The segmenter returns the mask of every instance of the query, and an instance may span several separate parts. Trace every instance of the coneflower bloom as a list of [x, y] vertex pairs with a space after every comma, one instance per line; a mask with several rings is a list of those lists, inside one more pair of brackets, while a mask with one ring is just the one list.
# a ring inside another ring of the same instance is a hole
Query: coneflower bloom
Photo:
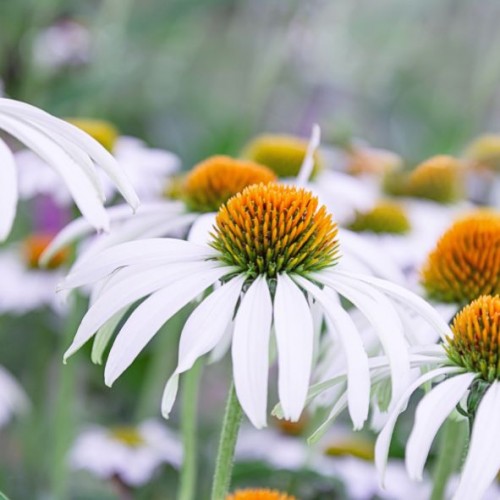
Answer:
[[435, 248], [429, 255], [422, 269], [421, 275], [422, 283], [429, 297], [440, 302], [454, 303], [459, 306], [467, 303], [481, 295], [500, 293], [500, 212], [484, 210], [475, 212], [458, 220], [442, 235]]
[[[217, 155], [200, 162], [187, 174], [180, 187], [180, 201], [167, 200], [144, 203], [132, 218], [125, 204], [108, 208], [112, 231], [110, 235], [101, 235], [86, 248], [82, 258], [88, 258], [104, 248], [120, 243], [136, 239], [165, 236], [175, 233], [183, 233], [198, 220], [204, 221], [204, 214], [216, 212], [223, 203], [246, 187], [253, 184], [274, 182], [278, 179], [273, 172], [266, 167], [253, 162], [235, 159], [227, 156]], [[56, 252], [62, 247], [93, 233], [94, 229], [88, 222], [81, 218], [73, 221], [60, 232], [42, 257], [43, 264]], [[192, 234], [196, 234], [196, 226]]]
[[69, 453], [69, 462], [72, 469], [79, 470], [86, 470], [98, 477], [105, 479], [112, 479], [118, 477], [121, 482], [128, 486], [140, 486], [150, 482], [161, 465], [166, 463], [177, 469], [182, 465], [182, 445], [178, 436], [159, 422], [152, 420], [141, 422], [138, 426], [119, 426], [107, 428], [96, 426], [92, 426], [82, 431], [78, 436]]
[[226, 497], [226, 500], [296, 500], [295, 497], [279, 491], [278, 490], [262, 489], [247, 489], [243, 490], [238, 490], [231, 494]]
[[94, 335], [97, 330], [137, 301], [146, 298], [131, 314], [115, 338], [105, 369], [105, 381], [110, 386], [132, 362], [165, 322], [186, 304], [194, 300], [205, 291], [210, 291], [187, 319], [181, 334], [177, 367], [166, 386], [162, 404], [163, 415], [168, 416], [176, 397], [179, 375], [191, 368], [198, 358], [230, 339], [236, 392], [243, 409], [256, 427], [266, 426], [268, 373], [272, 331], [277, 345], [278, 390], [285, 417], [291, 420], [298, 420], [305, 404], [313, 361], [314, 334], [311, 301], [317, 301], [330, 326], [329, 330], [344, 353], [348, 370], [348, 406], [355, 426], [360, 428], [368, 414], [370, 381], [367, 356], [360, 336], [350, 316], [341, 306], [337, 296], [342, 295], [363, 312], [372, 324], [391, 363], [393, 395], [400, 394], [408, 383], [409, 365], [400, 311], [388, 297], [421, 313], [440, 331], [447, 332], [447, 326], [427, 303], [405, 289], [376, 278], [353, 275], [336, 265], [340, 258], [337, 227], [325, 209], [310, 192], [290, 186], [271, 183], [251, 186], [229, 200], [218, 212], [210, 241], [205, 245], [173, 239], [153, 239], [130, 242], [109, 248], [75, 268], [62, 285], [67, 288], [80, 286], [107, 278], [82, 322], [73, 342], [65, 355], [66, 359]]
[[433, 441], [440, 427], [457, 406], [469, 417], [472, 423], [472, 432], [458, 487], [453, 498], [457, 500], [467, 500], [480, 499], [496, 476], [500, 467], [500, 430], [498, 423], [500, 410], [500, 295], [480, 297], [461, 310], [453, 321], [452, 332], [445, 340], [442, 346], [435, 346], [435, 353], [422, 360], [421, 365], [427, 371], [412, 384], [394, 407], [385, 426], [379, 436], [376, 445], [376, 464], [383, 478], [392, 434], [398, 416], [405, 408], [412, 394], [425, 383], [440, 380], [424, 397], [417, 406], [414, 426], [406, 447], [406, 465], [410, 477], [418, 480], [422, 478], [423, 469]]
[[[92, 226], [99, 230], [107, 230], [109, 226], [108, 217], [103, 205], [104, 195], [94, 161], [99, 164], [113, 181], [131, 206], [137, 208], [139, 201], [125, 174], [120, 170], [115, 160], [100, 144], [76, 127], [33, 106], [10, 99], [0, 98], [0, 129], [20, 141], [49, 164], [64, 181], [79, 209]], [[0, 139], [0, 157], [2, 165], [0, 173], [0, 240], [4, 240], [9, 235], [15, 216], [18, 197], [18, 189], [15, 160], [13, 155], [4, 141]]]
[[62, 279], [65, 273], [64, 265], [69, 263], [70, 253], [68, 249], [64, 248], [55, 253], [44, 268], [39, 267], [39, 258], [51, 240], [53, 235], [41, 231], [30, 235], [22, 241], [8, 246], [0, 250], [0, 271], [4, 286], [0, 287], [0, 313], [19, 314], [49, 306], [58, 312], [61, 311], [61, 302], [55, 293], [57, 283]]

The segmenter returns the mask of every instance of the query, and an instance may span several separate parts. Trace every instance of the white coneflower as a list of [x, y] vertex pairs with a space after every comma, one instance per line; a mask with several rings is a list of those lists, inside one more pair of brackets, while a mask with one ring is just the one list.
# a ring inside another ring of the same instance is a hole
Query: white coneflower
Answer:
[[395, 406], [377, 441], [376, 450], [376, 463], [383, 478], [393, 430], [398, 416], [405, 408], [411, 396], [421, 386], [431, 381], [442, 380], [428, 392], [417, 406], [415, 423], [406, 448], [406, 465], [410, 477], [418, 480], [422, 478], [423, 469], [433, 441], [440, 427], [454, 410], [466, 400], [466, 408], [461, 410], [471, 418], [472, 428], [468, 450], [458, 486], [453, 496], [455, 500], [466, 500], [481, 499], [500, 469], [500, 430], [498, 423], [500, 411], [500, 296], [482, 296], [465, 307], [456, 317], [452, 325], [452, 333], [441, 346], [434, 346], [435, 354], [424, 356], [419, 364], [427, 371], [411, 385]]
[[40, 268], [38, 261], [42, 253], [52, 239], [52, 234], [40, 233], [31, 234], [21, 242], [10, 245], [4, 249], [0, 250], [0, 274], [2, 278], [3, 285], [0, 289], [0, 313], [21, 314], [48, 306], [59, 312], [62, 304], [55, 293], [57, 283], [64, 277], [64, 264], [69, 262], [70, 252], [66, 249], [62, 249], [49, 260], [45, 268]]
[[[121, 171], [114, 158], [98, 143], [78, 128], [35, 107], [15, 100], [0, 98], [0, 128], [24, 144], [49, 164], [62, 178], [83, 215], [98, 230], [107, 230], [109, 226], [108, 216], [103, 206], [104, 196], [94, 162], [98, 163], [113, 181], [132, 207], [138, 207], [138, 199], [126, 175]], [[15, 160], [13, 155], [4, 141], [0, 138], [0, 158], [2, 165], [0, 172], [0, 240], [4, 240], [9, 235], [15, 216], [18, 197], [18, 189]]]
[[251, 186], [229, 200], [218, 212], [211, 241], [205, 245], [173, 239], [153, 239], [130, 242], [106, 249], [94, 258], [83, 262], [64, 281], [62, 287], [76, 287], [108, 277], [83, 321], [65, 358], [77, 351], [98, 329], [138, 300], [145, 299], [131, 314], [114, 341], [105, 369], [105, 382], [111, 385], [132, 362], [165, 322], [179, 310], [206, 290], [211, 290], [189, 317], [181, 334], [178, 365], [166, 387], [162, 403], [163, 415], [168, 416], [176, 396], [179, 375], [191, 368], [197, 359], [232, 337], [233, 370], [237, 395], [243, 408], [256, 428], [266, 425], [269, 348], [272, 331], [276, 341], [279, 372], [278, 389], [285, 416], [293, 421], [299, 418], [305, 403], [312, 366], [314, 337], [311, 301], [317, 301], [330, 326], [329, 330], [344, 351], [349, 374], [348, 380], [349, 408], [355, 426], [360, 427], [367, 417], [369, 404], [369, 374], [367, 357], [359, 334], [351, 318], [338, 302], [338, 295], [344, 296], [365, 314], [376, 330], [384, 350], [391, 361], [393, 394], [399, 395], [408, 382], [409, 366], [402, 321], [390, 298], [418, 311], [444, 333], [447, 327], [434, 310], [421, 299], [402, 288], [380, 279], [353, 275], [336, 267], [340, 255], [336, 226], [325, 209], [310, 192], [293, 187], [271, 183]]
[[111, 479], [116, 476], [124, 484], [128, 486], [141, 486], [151, 480], [162, 464], [167, 463], [176, 468], [180, 468], [182, 461], [182, 445], [178, 437], [163, 425], [153, 420], [148, 420], [135, 427], [123, 426], [119, 427], [105, 428], [97, 426], [89, 427], [79, 435], [70, 451], [69, 458], [70, 466], [74, 469], [81, 469], [86, 470], [103, 479]]
[[5, 426], [14, 415], [23, 413], [28, 409], [29, 405], [28, 399], [24, 391], [10, 373], [1, 366], [0, 367], [0, 427]]

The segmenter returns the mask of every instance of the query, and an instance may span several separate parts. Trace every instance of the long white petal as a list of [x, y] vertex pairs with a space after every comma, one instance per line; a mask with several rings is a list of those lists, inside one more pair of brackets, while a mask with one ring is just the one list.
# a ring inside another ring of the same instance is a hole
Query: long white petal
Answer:
[[405, 277], [397, 265], [392, 262], [375, 244], [369, 242], [354, 232], [344, 229], [339, 229], [339, 240], [341, 244], [341, 248], [342, 252], [357, 260], [367, 267], [373, 273], [377, 276], [395, 283], [405, 283]]
[[234, 316], [236, 305], [241, 293], [242, 288], [246, 278], [242, 276], [237, 276], [213, 292], [195, 309], [186, 322], [180, 336], [178, 365], [175, 372], [181, 373], [191, 368], [197, 359], [213, 349], [224, 333], [227, 326]]
[[31, 149], [57, 171], [68, 187], [76, 204], [83, 214], [97, 230], [109, 230], [109, 221], [98, 191], [83, 168], [75, 162], [71, 156], [48, 136], [36, 129], [10, 116], [0, 115], [0, 126]]
[[452, 377], [442, 382], [425, 395], [417, 407], [414, 426], [409, 438], [406, 450], [406, 465], [410, 478], [417, 480], [422, 480], [423, 469], [433, 440], [442, 424], [455, 408], [466, 392], [475, 375], [470, 372]]
[[[85, 218], [79, 217], [68, 224], [59, 232], [42, 254], [40, 260], [40, 265], [46, 265], [55, 254], [64, 247], [94, 232], [93, 226], [89, 224]], [[182, 214], [184, 210], [183, 207], [176, 203], [151, 203], [142, 205], [133, 218], [150, 225], [148, 221], [157, 225], [166, 219], [169, 220]], [[129, 205], [123, 204], [110, 207], [106, 209], [108, 215], [111, 222], [111, 229], [113, 234], [121, 229], [127, 222], [123, 220], [131, 218], [130, 208]], [[148, 233], [147, 229], [144, 229], [141, 234], [144, 238], [151, 237]], [[127, 241], [125, 234], [121, 240]], [[119, 223], [119, 227], [114, 226]], [[159, 236], [164, 235], [160, 232]]]
[[145, 239], [151, 236], [158, 237], [164, 236], [167, 233], [182, 228], [188, 227], [191, 222], [195, 219], [196, 215], [192, 214], [173, 214], [170, 220], [166, 220], [163, 214], [153, 217], [150, 216], [146, 218], [140, 217], [136, 215], [130, 215], [130, 220], [128, 220], [118, 228], [113, 228], [109, 234], [103, 235], [91, 243], [79, 257], [74, 267], [76, 268], [86, 260], [91, 259], [96, 255], [108, 248], [123, 243], [139, 239]]
[[83, 262], [77, 267], [60, 284], [59, 288], [74, 288], [100, 280], [118, 268], [135, 264], [140, 264], [145, 262], [163, 264], [196, 260], [201, 260], [213, 254], [210, 248], [181, 240], [169, 238], [153, 238], [128, 242], [106, 249], [92, 260]]
[[321, 138], [321, 132], [320, 128], [318, 124], [314, 124], [312, 128], [311, 136], [308, 145], [306, 153], [296, 180], [297, 185], [303, 185], [307, 183], [313, 171], [314, 163], [314, 155], [316, 151], [319, 146]]
[[376, 442], [375, 449], [375, 464], [379, 474], [379, 480], [382, 487], [384, 486], [385, 473], [387, 462], [390, 444], [395, 424], [399, 415], [406, 407], [411, 396], [420, 386], [436, 378], [447, 374], [458, 373], [461, 369], [454, 367], [437, 368], [423, 375], [410, 385], [401, 398], [397, 401], [389, 415], [385, 425], [379, 435]]
[[305, 402], [309, 385], [312, 366], [313, 346], [314, 342], [313, 335], [313, 322], [309, 306], [305, 296], [287, 274], [279, 274], [277, 278], [277, 285], [274, 300], [274, 324], [276, 335], [278, 355], [278, 391], [285, 418], [296, 421], [300, 418]]
[[17, 177], [15, 163], [13, 156], [4, 141], [0, 139], [0, 241], [4, 241], [10, 233], [14, 220], [16, 212], [18, 197]]
[[388, 357], [391, 369], [392, 393], [393, 400], [399, 398], [408, 385], [410, 378], [410, 368], [408, 348], [404, 335], [402, 323], [392, 303], [381, 293], [373, 287], [365, 283], [341, 276], [334, 276], [334, 272], [326, 274], [317, 273], [318, 279], [329, 285], [346, 298], [365, 315], [374, 328], [382, 344], [384, 351]]
[[339, 339], [345, 352], [347, 368], [348, 404], [349, 412], [354, 426], [357, 430], [362, 427], [368, 416], [370, 397], [370, 378], [367, 355], [365, 351], [359, 334], [350, 316], [338, 303], [309, 281], [296, 275], [294, 279], [301, 287], [312, 295], [323, 307], [328, 319]]
[[139, 206], [139, 201], [131, 183], [112, 155], [95, 140], [77, 127], [63, 120], [57, 118], [33, 106], [17, 101], [0, 97], [0, 111], [7, 113], [16, 118], [37, 123], [47, 130], [52, 131], [65, 138], [88, 153], [106, 172], [110, 178], [114, 181], [121, 193], [131, 206], [135, 209]]
[[463, 468], [459, 485], [452, 500], [480, 500], [490, 485], [494, 480], [500, 468], [500, 428], [499, 424], [500, 408], [500, 382], [496, 381], [492, 384], [483, 397], [479, 405], [475, 418], [467, 457]]
[[179, 374], [190, 369], [197, 359], [214, 348], [223, 336], [234, 314], [235, 307], [245, 280], [242, 276], [237, 276], [228, 283], [217, 290], [201, 303], [188, 319], [181, 334], [178, 366], [167, 382], [162, 396], [161, 409], [163, 417], [168, 418], [177, 395], [179, 379]]
[[195, 299], [198, 295], [224, 275], [225, 271], [221, 269], [213, 269], [186, 276], [183, 280], [179, 280], [153, 294], [135, 309], [118, 334], [109, 354], [105, 369], [105, 383], [110, 386], [132, 362], [166, 321], [185, 305]]
[[232, 341], [232, 350], [233, 372], [235, 387], [239, 402], [249, 419], [256, 428], [266, 427], [268, 381], [269, 359], [269, 344], [272, 316], [272, 302], [266, 279], [259, 275], [244, 295], [236, 316]]
[[360, 280], [373, 285], [385, 293], [400, 301], [407, 307], [413, 310], [419, 314], [432, 326], [439, 332], [441, 338], [446, 338], [451, 332], [448, 324], [443, 319], [439, 313], [427, 302], [419, 296], [403, 287], [385, 280], [369, 276], [349, 273], [342, 271], [336, 271], [337, 273]]
[[64, 355], [65, 360], [82, 347], [93, 335], [101, 327], [123, 308], [131, 305], [138, 300], [165, 287], [183, 280], [187, 276], [215, 268], [214, 264], [207, 262], [200, 263], [186, 263], [164, 266], [156, 266], [140, 273], [129, 273], [129, 276], [123, 279], [108, 282], [87, 312], [83, 318], [71, 345]]

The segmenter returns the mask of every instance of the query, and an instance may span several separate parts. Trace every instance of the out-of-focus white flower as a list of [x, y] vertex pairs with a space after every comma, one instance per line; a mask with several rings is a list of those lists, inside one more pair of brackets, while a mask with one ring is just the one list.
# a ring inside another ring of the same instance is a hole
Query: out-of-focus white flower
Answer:
[[[356, 500], [366, 500], [376, 497], [381, 499], [396, 500], [407, 498], [418, 500], [428, 500], [431, 485], [427, 477], [423, 483], [417, 485], [408, 478], [403, 463], [398, 460], [391, 460], [387, 466], [386, 489], [380, 487], [376, 469], [369, 456], [361, 458], [354, 449], [361, 446], [368, 447], [356, 435], [346, 429], [339, 428], [331, 432], [318, 443], [310, 447], [301, 437], [287, 436], [273, 429], [258, 430], [244, 427], [240, 432], [236, 448], [236, 462], [263, 461], [277, 470], [297, 471], [307, 469], [313, 470], [317, 473], [329, 477], [337, 477], [343, 484], [349, 499]], [[326, 453], [334, 447], [335, 453]]]
[[162, 464], [169, 464], [178, 469], [182, 463], [182, 444], [176, 435], [163, 425], [155, 421], [150, 420], [142, 423], [136, 427], [126, 427], [106, 428], [95, 426], [89, 428], [81, 433], [74, 444], [69, 455], [69, 463], [72, 468], [86, 470], [99, 477], [108, 479], [116, 476], [125, 484], [129, 486], [140, 486], [151, 480]]
[[397, 309], [393, 301], [417, 311], [444, 334], [448, 327], [433, 309], [419, 297], [392, 283], [337, 268], [339, 242], [336, 226], [327, 212], [308, 191], [271, 183], [250, 186], [227, 202], [218, 213], [210, 243], [200, 244], [172, 239], [139, 240], [115, 246], [76, 266], [61, 286], [71, 288], [98, 281], [108, 277], [83, 321], [65, 358], [75, 352], [112, 318], [124, 313], [132, 303], [145, 298], [128, 319], [114, 340], [105, 369], [106, 384], [112, 384], [134, 360], [149, 341], [172, 315], [212, 286], [217, 285], [188, 318], [181, 335], [178, 366], [166, 386], [162, 406], [164, 415], [168, 416], [176, 397], [179, 375], [190, 369], [196, 360], [214, 349], [222, 342], [227, 345], [226, 332], [232, 336], [233, 371], [238, 399], [255, 427], [266, 426], [270, 332], [275, 332], [279, 373], [278, 390], [285, 417], [297, 421], [305, 404], [313, 361], [314, 332], [311, 303], [316, 300], [330, 326], [329, 331], [344, 353], [348, 370], [348, 407], [355, 426], [360, 427], [367, 417], [369, 404], [369, 373], [367, 356], [356, 325], [337, 299], [342, 295], [362, 312], [374, 326], [385, 352], [391, 360], [393, 395], [399, 395], [408, 382], [409, 364], [401, 308]]
[[67, 252], [63, 250], [58, 252], [50, 261], [47, 268], [42, 269], [37, 265], [40, 255], [52, 236], [43, 234], [36, 234], [29, 237], [24, 241], [10, 246], [0, 251], [0, 274], [2, 278], [2, 285], [0, 289], [0, 313], [22, 314], [30, 311], [49, 306], [58, 311], [62, 310], [62, 305], [55, 292], [57, 283], [64, 277], [64, 271], [62, 267], [68, 257]]
[[[133, 208], [137, 208], [139, 201], [125, 173], [121, 171], [115, 160], [100, 144], [78, 128], [35, 107], [15, 100], [0, 98], [0, 128], [21, 142], [47, 162], [50, 166], [63, 180], [81, 212], [97, 230], [109, 230], [108, 216], [103, 206], [104, 194], [94, 162], [98, 163], [115, 183], [123, 195]], [[0, 162], [3, 166], [0, 170], [0, 240], [4, 240], [9, 235], [16, 212], [18, 196], [18, 186], [15, 159], [5, 142], [0, 139]]]
[[71, 19], [62, 19], [42, 31], [35, 37], [33, 45], [33, 57], [36, 64], [45, 69], [55, 70], [69, 66], [79, 66], [88, 62], [90, 57], [90, 46], [91, 38], [88, 29], [83, 25]]
[[28, 399], [24, 391], [18, 383], [9, 372], [0, 365], [0, 428], [7, 424], [14, 415], [24, 413], [29, 407]]

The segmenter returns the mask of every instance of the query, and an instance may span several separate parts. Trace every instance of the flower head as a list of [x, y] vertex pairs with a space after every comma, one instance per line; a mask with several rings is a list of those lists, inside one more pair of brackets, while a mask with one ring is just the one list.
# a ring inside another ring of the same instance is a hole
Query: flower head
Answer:
[[407, 188], [408, 194], [415, 197], [427, 199], [441, 203], [451, 203], [456, 201], [463, 197], [464, 191], [464, 183], [462, 167], [458, 160], [450, 156], [440, 155], [431, 158], [417, 166], [409, 175], [408, 179]]
[[[219, 210], [211, 242], [199, 245], [189, 241], [155, 238], [128, 242], [104, 250], [93, 258], [82, 261], [65, 280], [63, 287], [76, 287], [106, 278], [65, 356], [73, 354], [103, 326], [117, 316], [123, 316], [131, 304], [141, 301], [121, 327], [110, 350], [105, 369], [105, 381], [110, 386], [133, 361], [166, 321], [185, 305], [202, 297], [184, 325], [179, 342], [178, 365], [165, 387], [162, 403], [162, 412], [167, 418], [176, 399], [180, 374], [190, 370], [197, 359], [214, 350], [225, 352], [230, 344], [236, 393], [243, 409], [257, 428], [267, 424], [268, 377], [269, 365], [276, 359], [278, 366], [278, 391], [284, 418], [298, 421], [304, 408], [312, 371], [315, 332], [311, 305], [314, 301], [330, 326], [328, 330], [346, 361], [350, 375], [348, 405], [355, 426], [359, 427], [367, 417], [369, 408], [369, 373], [366, 352], [357, 327], [338, 299], [340, 294], [361, 311], [373, 326], [384, 350], [391, 360], [392, 394], [400, 393], [410, 375], [404, 324], [400, 316], [406, 314], [404, 308], [394, 306], [388, 297], [394, 297], [426, 318], [441, 331], [448, 328], [427, 303], [405, 289], [384, 281], [339, 270], [337, 229], [326, 209], [307, 191], [274, 183], [250, 186], [231, 199]], [[277, 349], [275, 355], [270, 352], [271, 334], [275, 337]]]
[[[307, 141], [301, 139], [293, 136], [283, 135], [273, 135], [272, 134], [259, 136], [249, 143], [243, 150], [242, 156], [258, 163], [266, 166], [276, 173], [279, 178], [296, 177], [300, 170], [306, 154], [308, 145]], [[322, 161], [318, 151], [314, 155], [314, 163], [312, 176], [316, 175], [322, 168]]]
[[445, 349], [451, 361], [455, 364], [462, 367], [467, 371], [481, 374], [483, 379], [490, 382], [500, 379], [500, 295], [492, 296], [480, 296], [460, 311], [455, 318], [451, 327], [453, 335], [448, 337], [445, 345]]
[[249, 187], [231, 199], [222, 207], [217, 215], [212, 246], [220, 253], [220, 260], [229, 265], [235, 266], [242, 272], [252, 277], [259, 275], [275, 278], [278, 273], [285, 272], [301, 274], [317, 271], [334, 265], [338, 257], [338, 248], [337, 227], [324, 206], [318, 208], [318, 200], [310, 192], [290, 186], [280, 185], [266, 186], [261, 184]]
[[[53, 239], [53, 235], [42, 233], [34, 234], [25, 239], [22, 245], [22, 249], [26, 263], [29, 268], [36, 269], [40, 268], [39, 261], [41, 256]], [[57, 269], [69, 260], [69, 249], [65, 247], [60, 250], [53, 255], [44, 267], [48, 269]]]
[[354, 175], [365, 174], [386, 174], [392, 172], [397, 172], [402, 166], [403, 162], [401, 157], [395, 153], [387, 150], [375, 148], [367, 146], [353, 146], [348, 156], [347, 172]]
[[248, 489], [244, 490], [238, 490], [232, 494], [228, 495], [225, 500], [295, 500], [295, 497], [291, 496], [287, 494], [276, 490], [262, 489]]
[[468, 147], [465, 153], [466, 158], [470, 161], [473, 167], [495, 170], [500, 170], [500, 134], [485, 134], [475, 139]]
[[500, 294], [500, 214], [493, 211], [479, 211], [454, 223], [450, 229], [443, 234], [434, 250], [430, 253], [422, 271], [422, 283], [431, 298], [444, 302], [464, 303], [486, 294]]
[[182, 462], [182, 445], [178, 437], [171, 431], [163, 425], [153, 420], [141, 422], [137, 427], [116, 427], [106, 428], [95, 426], [86, 429], [80, 433], [70, 451], [69, 458], [70, 466], [74, 469], [84, 469], [103, 479], [111, 479], [117, 476], [125, 484], [129, 486], [140, 486], [151, 480], [161, 465], [167, 463], [178, 469]]
[[65, 120], [82, 130], [98, 142], [106, 149], [112, 152], [119, 134], [118, 129], [111, 123], [104, 120], [85, 118], [68, 118]]
[[228, 156], [212, 156], [195, 166], [187, 175], [184, 181], [183, 192], [186, 203], [191, 210], [199, 212], [215, 212], [230, 198], [241, 191], [246, 187], [255, 184], [266, 184], [277, 180], [276, 175], [268, 168], [253, 162], [235, 159]]
[[410, 222], [403, 207], [397, 203], [387, 202], [381, 202], [370, 210], [366, 212], [357, 212], [354, 221], [349, 225], [349, 229], [359, 232], [366, 231], [377, 233], [404, 234], [410, 230]]

